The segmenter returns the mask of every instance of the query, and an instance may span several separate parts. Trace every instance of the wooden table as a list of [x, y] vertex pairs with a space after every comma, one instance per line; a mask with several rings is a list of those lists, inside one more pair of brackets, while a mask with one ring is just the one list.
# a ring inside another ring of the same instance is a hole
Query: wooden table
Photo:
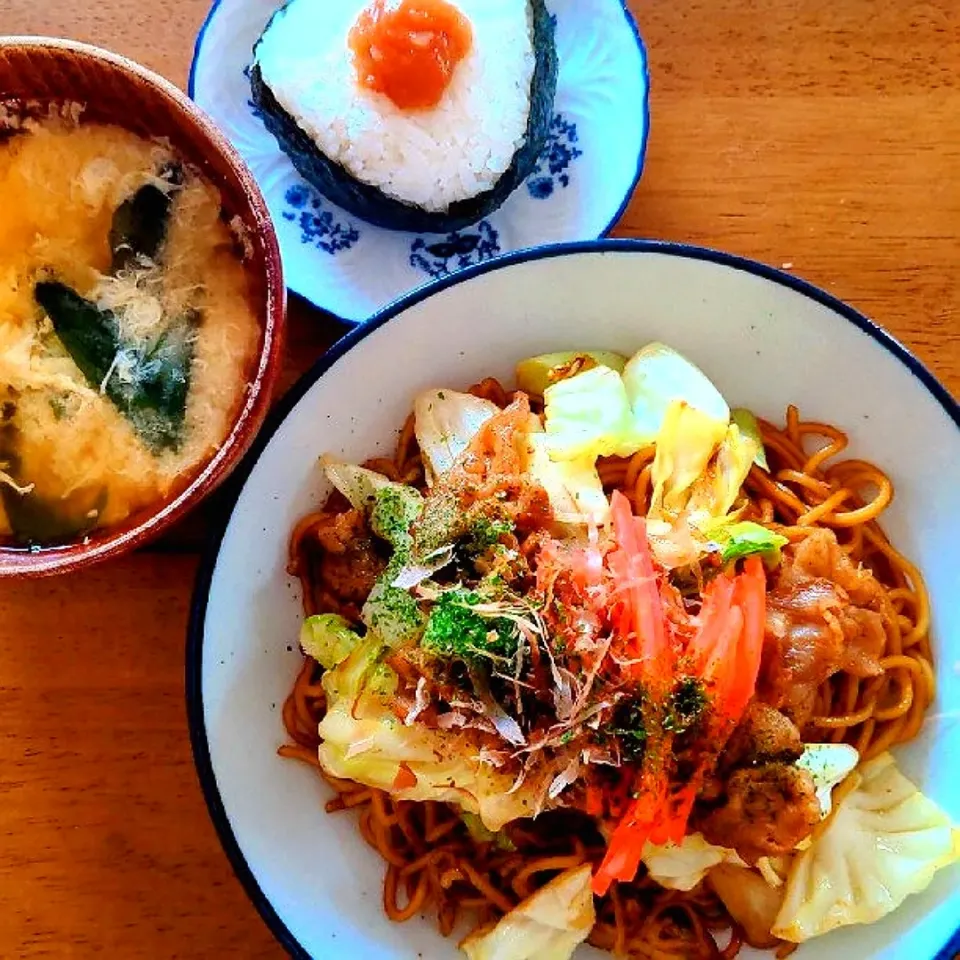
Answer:
[[[653, 80], [652, 135], [645, 175], [618, 234], [692, 241], [785, 266], [864, 310], [914, 350], [955, 395], [960, 394], [960, 287], [957, 246], [960, 223], [960, 6], [953, 0], [881, 4], [865, 0], [633, 0], [649, 50]], [[277, 957], [282, 955], [232, 875], [208, 820], [191, 760], [183, 702], [183, 639], [198, 550], [214, 503], [153, 548], [78, 576], [0, 586], [0, 957]], [[115, 49], [185, 84], [193, 43], [209, 0], [144, 3], [120, 0], [0, 0], [0, 31], [70, 36]], [[342, 332], [298, 301], [291, 304], [286, 386]]]

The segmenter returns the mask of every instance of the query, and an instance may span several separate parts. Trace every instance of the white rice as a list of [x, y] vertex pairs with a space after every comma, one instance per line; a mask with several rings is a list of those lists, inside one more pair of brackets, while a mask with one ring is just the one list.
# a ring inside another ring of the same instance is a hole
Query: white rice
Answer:
[[341, 164], [356, 179], [380, 189], [384, 194], [433, 212], [445, 211], [453, 202], [475, 196], [493, 187], [509, 166], [525, 137], [535, 61], [529, 5], [525, 0], [453, 0], [469, 21], [474, 35], [470, 54], [460, 62], [439, 105], [430, 111], [403, 112], [385, 96], [360, 87], [347, 39], [351, 26], [370, 0], [295, 0], [273, 22], [258, 47], [256, 57], [263, 79], [279, 103], [327, 157]]

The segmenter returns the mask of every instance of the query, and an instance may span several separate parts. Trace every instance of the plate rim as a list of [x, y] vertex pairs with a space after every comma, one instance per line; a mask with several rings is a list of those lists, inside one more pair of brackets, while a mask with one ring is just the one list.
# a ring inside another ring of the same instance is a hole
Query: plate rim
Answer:
[[[239, 494], [275, 433], [316, 382], [354, 346], [395, 317], [433, 295], [484, 274], [516, 264], [586, 253], [653, 253], [713, 263], [751, 274], [810, 298], [856, 326], [894, 356], [918, 379], [960, 431], [960, 403], [919, 359], [895, 337], [858, 310], [806, 280], [759, 261], [697, 245], [657, 240], [604, 238], [540, 246], [512, 252], [472, 266], [414, 290], [384, 307], [339, 340], [304, 373], [273, 408], [250, 450], [226, 484], [223, 514], [216, 521], [200, 561], [190, 604], [185, 653], [185, 690], [188, 726], [195, 767], [208, 811], [221, 845], [240, 884], [274, 937], [295, 960], [315, 960], [279, 916], [263, 892], [238, 842], [223, 803], [212, 762], [206, 730], [202, 681], [204, 635], [209, 596], [224, 536], [231, 521]], [[960, 947], [960, 925], [954, 933], [932, 960], [953, 960]]]
[[[650, 106], [651, 92], [651, 75], [647, 48], [640, 31], [638, 20], [629, 7], [629, 0], [613, 0], [618, 3], [627, 26], [632, 32], [641, 62], [641, 70], [644, 86], [643, 101], [641, 107], [642, 133], [634, 175], [626, 190], [619, 206], [606, 226], [597, 236], [597, 240], [607, 238], [619, 222], [632, 200], [645, 168], [650, 136], [651, 112]], [[308, 296], [295, 286], [292, 272], [285, 273], [288, 288], [315, 308], [354, 328], [366, 326], [383, 311], [414, 291], [439, 281], [429, 279], [389, 302], [363, 319], [354, 320], [340, 316]], [[195, 39], [186, 88], [187, 96], [195, 103], [196, 74], [206, 34], [224, 0], [214, 0], [202, 22]], [[587, 240], [565, 241], [572, 243], [591, 242]], [[462, 268], [449, 276], [457, 275], [467, 268]], [[251, 170], [251, 176], [260, 184]]]

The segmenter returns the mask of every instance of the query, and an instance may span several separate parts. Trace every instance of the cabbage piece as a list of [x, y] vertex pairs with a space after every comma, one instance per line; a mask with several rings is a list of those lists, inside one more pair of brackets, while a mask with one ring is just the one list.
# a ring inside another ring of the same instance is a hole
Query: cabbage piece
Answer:
[[731, 411], [731, 422], [736, 425], [743, 436], [754, 443], [757, 449], [753, 462], [762, 469], [769, 473], [769, 466], [758, 420], [752, 412], [745, 408], [736, 408]]
[[475, 814], [461, 810], [460, 819], [466, 827], [472, 840], [479, 844], [483, 844], [493, 842], [498, 835], [485, 827], [481, 819]]
[[[393, 491], [383, 490], [378, 493], [378, 503], [370, 523], [383, 538], [393, 543], [394, 552], [386, 568], [376, 580], [361, 610], [361, 619], [369, 629], [375, 631], [388, 646], [397, 648], [415, 643], [423, 632], [425, 617], [416, 599], [409, 591], [410, 587], [423, 578], [414, 570], [418, 565], [411, 559], [412, 539], [410, 532], [410, 514], [404, 512], [404, 501], [391, 497], [381, 501], [381, 495]], [[383, 514], [378, 519], [375, 512], [380, 505], [384, 507]], [[438, 567], [444, 565], [444, 557], [438, 557]]]
[[461, 811], [460, 816], [472, 839], [479, 844], [493, 843], [498, 849], [512, 851], [516, 849], [515, 845], [510, 839], [506, 832], [493, 832], [485, 827], [480, 817], [475, 814], [465, 811]]
[[397, 553], [375, 583], [361, 610], [361, 619], [368, 629], [376, 632], [383, 642], [391, 648], [398, 648], [416, 643], [423, 631], [426, 619], [414, 597], [404, 588], [393, 585], [408, 570], [405, 554]]
[[430, 389], [419, 394], [414, 400], [414, 424], [415, 434], [423, 457], [427, 481], [430, 486], [449, 469], [486, 422], [500, 411], [499, 407], [491, 401], [460, 392], [447, 389]]
[[641, 349], [626, 364], [622, 376], [631, 407], [634, 435], [639, 447], [658, 438], [671, 404], [682, 401], [709, 419], [725, 425], [730, 421], [730, 410], [725, 400], [711, 381], [692, 363], [676, 351], [662, 343], [654, 342]]
[[460, 947], [470, 960], [569, 960], [579, 946], [588, 936], [595, 922], [595, 909], [590, 885], [592, 871], [589, 863], [563, 872], [491, 926], [477, 931], [466, 938]]
[[411, 527], [423, 508], [424, 499], [418, 490], [405, 484], [392, 483], [377, 490], [370, 513], [370, 527], [377, 536], [389, 543], [398, 551], [408, 551], [412, 544], [410, 532]]
[[401, 799], [444, 801], [478, 815], [487, 829], [496, 832], [512, 820], [530, 815], [537, 807], [537, 786], [524, 784], [512, 792], [513, 779], [480, 762], [481, 743], [473, 731], [456, 732], [432, 730], [418, 724], [405, 724], [389, 706], [397, 684], [396, 674], [380, 659], [385, 646], [371, 631], [338, 666], [325, 672], [322, 681], [327, 700], [327, 711], [318, 728], [321, 741], [318, 753], [321, 766], [331, 776], [349, 779], [384, 790]]
[[547, 434], [533, 433], [529, 436], [530, 452], [528, 471], [532, 480], [542, 486], [547, 492], [555, 518], [561, 523], [576, 525], [592, 524], [599, 526], [606, 522], [609, 512], [609, 503], [593, 458], [587, 457], [570, 460], [554, 460], [549, 455]]
[[302, 624], [300, 635], [300, 644], [303, 651], [326, 669], [332, 669], [348, 657], [353, 650], [361, 643], [361, 639], [346, 619], [336, 614], [320, 614], [307, 617]]
[[739, 415], [745, 429], [730, 421], [730, 409], [713, 383], [695, 366], [674, 350], [657, 342], [643, 348], [628, 361], [622, 376], [631, 406], [633, 442], [656, 442], [656, 453], [651, 475], [654, 485], [650, 516], [689, 514], [693, 523], [727, 515], [736, 500], [752, 463], [763, 451], [756, 420]]
[[404, 576], [408, 579], [412, 544], [411, 527], [423, 509], [424, 498], [415, 488], [392, 481], [383, 475], [365, 468], [324, 459], [324, 468], [332, 483], [353, 505], [367, 514], [371, 531], [394, 548], [388, 567], [376, 581], [362, 608], [361, 618], [367, 627], [377, 631], [380, 638], [394, 648], [415, 641], [423, 630], [424, 619], [414, 598], [403, 588], [397, 586], [395, 582], [405, 583]]
[[[778, 938], [770, 931], [783, 904], [785, 891], [784, 878], [788, 876], [792, 856], [774, 858], [764, 857], [759, 859], [755, 869], [750, 869], [731, 851], [732, 855], [708, 873], [709, 883], [734, 919], [743, 927], [748, 943], [755, 947], [766, 948], [775, 945]], [[805, 744], [803, 753], [795, 765], [810, 772], [817, 789], [817, 796], [823, 817], [829, 816], [832, 805], [832, 789], [846, 778], [858, 763], [859, 754], [852, 746], [840, 743]], [[802, 849], [811, 844], [808, 837], [797, 848]]]
[[516, 365], [516, 376], [518, 388], [531, 395], [542, 396], [547, 388], [557, 381], [577, 374], [598, 365], [609, 367], [618, 373], [622, 372], [628, 359], [620, 354], [607, 351], [592, 350], [549, 353], [526, 359]]
[[421, 493], [411, 486], [393, 481], [382, 474], [364, 467], [337, 461], [327, 455], [320, 459], [325, 473], [332, 484], [350, 503], [355, 509], [362, 510], [369, 516], [371, 529], [377, 536], [396, 547], [409, 545], [409, 528], [422, 510], [424, 499]]
[[668, 570], [689, 566], [697, 562], [708, 549], [710, 541], [696, 528], [691, 526], [685, 517], [673, 518], [669, 521], [658, 517], [647, 517], [647, 536], [652, 553], [659, 564]]
[[374, 700], [378, 698], [389, 698], [396, 690], [397, 680], [395, 672], [381, 659], [385, 649], [381, 640], [374, 633], [367, 633], [354, 647], [347, 656], [334, 667], [325, 670], [322, 680], [329, 707], [338, 702], [350, 701], [362, 696]]
[[700, 833], [686, 834], [679, 845], [672, 843], [660, 846], [647, 842], [644, 847], [642, 859], [652, 879], [665, 888], [686, 891], [693, 889], [704, 877], [710, 869], [723, 862], [743, 865], [742, 861], [735, 851], [710, 844]]
[[733, 521], [725, 517], [702, 524], [701, 530], [721, 548], [721, 562], [726, 564], [753, 554], [759, 554], [770, 563], [779, 564], [781, 548], [790, 542], [787, 538], [760, 524], [750, 521]]
[[409, 558], [399, 569], [389, 586], [409, 590], [431, 577], [454, 560], [455, 554], [453, 546], [445, 546], [432, 551], [421, 559]]
[[[792, 859], [793, 854], [783, 854], [775, 856], [764, 856], [757, 859], [755, 866], [763, 879], [769, 886], [779, 889], [784, 887]], [[798, 845], [797, 849], [803, 848], [804, 844], [809, 845], [810, 838], [808, 837]]]
[[395, 649], [411, 645], [417, 641], [423, 632], [426, 619], [416, 599], [405, 585], [410, 575], [409, 550], [397, 550], [384, 571], [375, 582], [361, 610], [361, 619], [368, 629], [376, 632], [382, 641], [388, 646]]
[[827, 817], [832, 809], [832, 790], [844, 780], [856, 767], [859, 761], [859, 753], [854, 747], [843, 743], [809, 743], [804, 745], [803, 753], [795, 762], [796, 766], [809, 772], [814, 782], [822, 816]]
[[387, 477], [377, 472], [360, 466], [338, 461], [325, 454], [321, 459], [321, 465], [327, 477], [333, 485], [350, 503], [355, 509], [367, 511], [372, 507], [377, 491], [395, 483]]
[[776, 937], [799, 943], [845, 925], [874, 922], [897, 908], [910, 895], [927, 888], [936, 871], [960, 859], [960, 834], [940, 808], [927, 798], [898, 770], [891, 754], [885, 753], [859, 767], [860, 784], [839, 803], [825, 829], [808, 848], [795, 857], [788, 877], [784, 901], [771, 930]]
[[730, 915], [743, 929], [746, 940], [751, 946], [763, 949], [776, 945], [778, 938], [770, 932], [783, 900], [783, 889], [769, 885], [757, 871], [730, 863], [722, 863], [709, 871], [708, 883], [722, 902]]
[[616, 371], [606, 366], [595, 366], [583, 372], [552, 384], [544, 393], [545, 426], [550, 454], [553, 459], [592, 459], [611, 455], [628, 456], [640, 448], [633, 435], [630, 403], [623, 381]]
[[691, 492], [687, 507], [692, 516], [723, 517], [731, 509], [739, 494], [760, 447], [751, 439], [743, 435], [735, 424], [730, 424], [717, 449], [716, 455]]
[[663, 513], [678, 515], [686, 510], [694, 486], [705, 474], [710, 461], [727, 432], [727, 422], [717, 420], [682, 401], [672, 401], [668, 407], [659, 433], [656, 438], [656, 452], [651, 474], [654, 487], [649, 512], [653, 517]]
[[736, 425], [716, 420], [681, 401], [674, 401], [669, 406], [656, 442], [656, 453], [651, 474], [654, 487], [649, 514], [653, 516], [686, 514], [692, 524], [702, 527], [712, 519], [725, 518], [737, 499], [753, 461], [757, 448], [755, 442], [743, 436]]

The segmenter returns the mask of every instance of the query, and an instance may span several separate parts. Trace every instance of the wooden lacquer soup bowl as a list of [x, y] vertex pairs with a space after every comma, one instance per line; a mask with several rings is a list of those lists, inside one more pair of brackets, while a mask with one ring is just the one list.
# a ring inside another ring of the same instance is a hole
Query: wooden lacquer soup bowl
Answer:
[[123, 57], [85, 44], [58, 39], [23, 37], [0, 38], [0, 101], [22, 104], [27, 111], [43, 110], [50, 104], [77, 103], [83, 107], [79, 122], [115, 124], [143, 138], [165, 141], [185, 164], [197, 169], [220, 193], [223, 217], [242, 246], [253, 311], [259, 325], [259, 342], [246, 374], [247, 387], [236, 404], [228, 431], [212, 454], [189, 473], [177, 478], [167, 496], [114, 526], [93, 530], [77, 540], [50, 547], [0, 545], [0, 576], [38, 576], [79, 569], [134, 549], [163, 532], [221, 483], [247, 450], [264, 419], [280, 366], [285, 313], [285, 292], [278, 245], [267, 207], [253, 178], [241, 158], [208, 117], [171, 83]]

